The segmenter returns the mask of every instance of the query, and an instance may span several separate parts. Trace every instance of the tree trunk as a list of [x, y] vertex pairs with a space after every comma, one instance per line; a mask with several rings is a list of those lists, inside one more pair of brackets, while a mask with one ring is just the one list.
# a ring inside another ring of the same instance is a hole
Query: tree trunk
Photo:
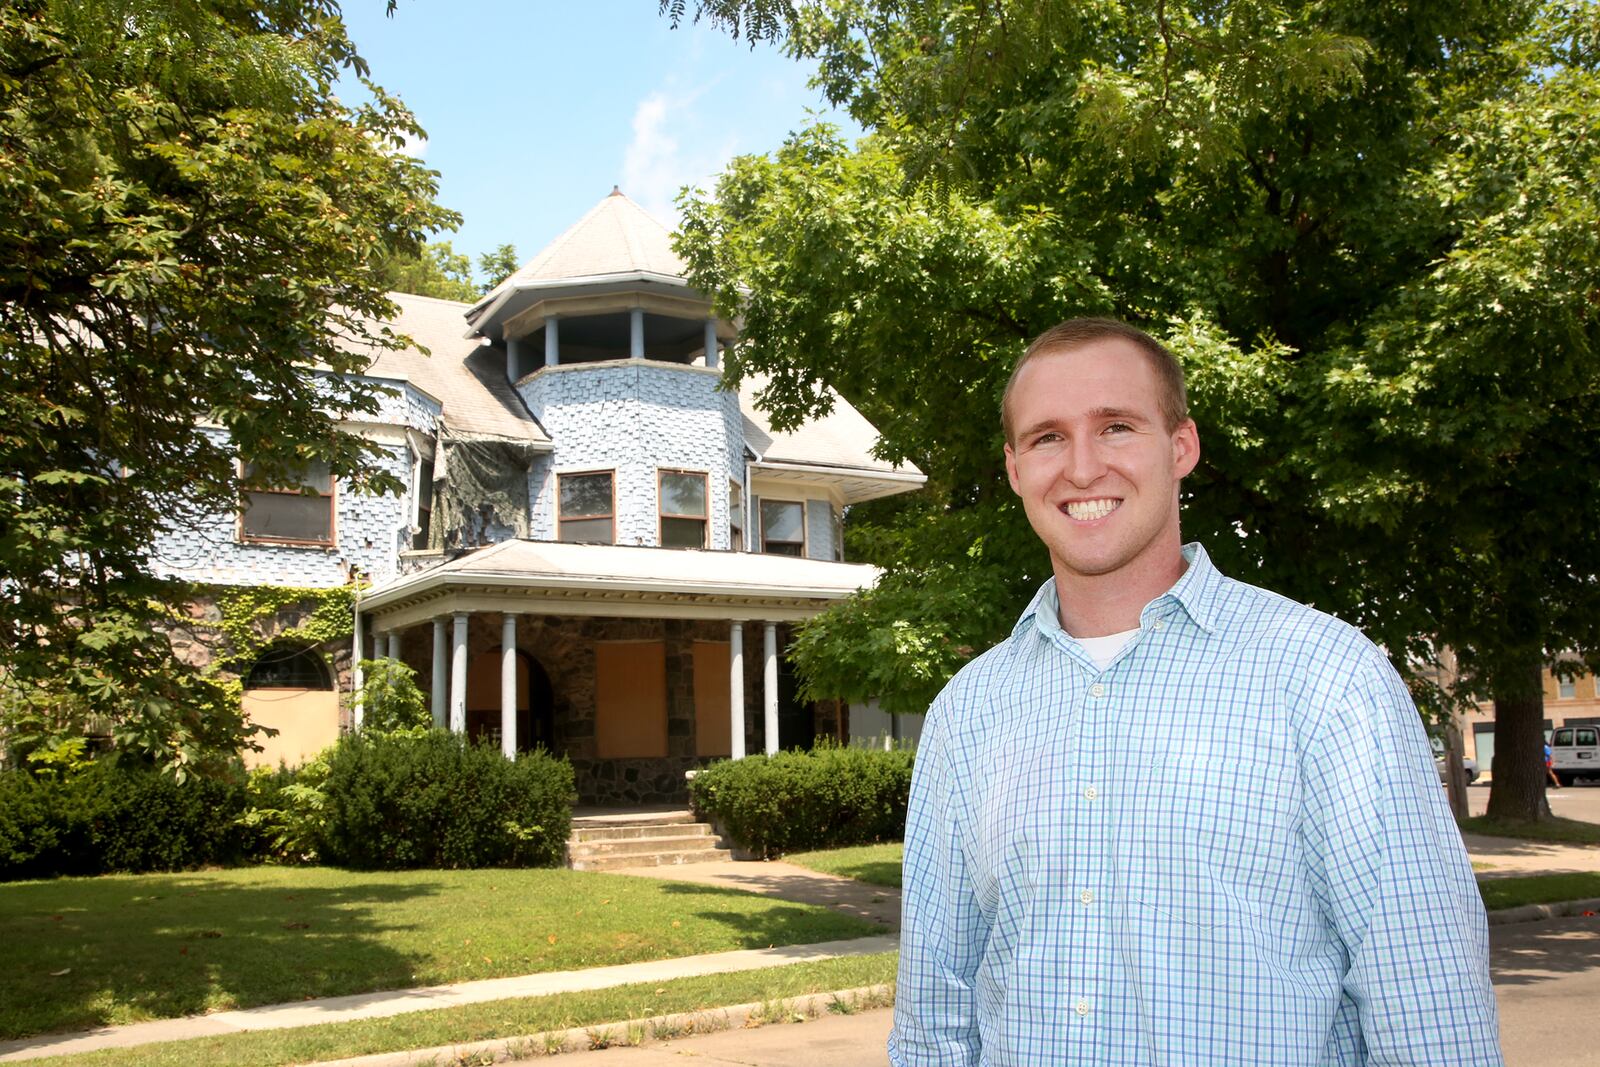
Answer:
[[1469, 808], [1466, 787], [1466, 777], [1463, 762], [1463, 749], [1460, 731], [1452, 719], [1445, 731], [1445, 754], [1447, 799], [1453, 814], [1458, 821], [1469, 817]]
[[1496, 675], [1491, 685], [1495, 711], [1495, 741], [1491, 788], [1487, 812], [1490, 818], [1531, 822], [1549, 818], [1550, 811], [1545, 794], [1546, 776], [1544, 762], [1542, 659], [1535, 653], [1520, 658], [1524, 661]]

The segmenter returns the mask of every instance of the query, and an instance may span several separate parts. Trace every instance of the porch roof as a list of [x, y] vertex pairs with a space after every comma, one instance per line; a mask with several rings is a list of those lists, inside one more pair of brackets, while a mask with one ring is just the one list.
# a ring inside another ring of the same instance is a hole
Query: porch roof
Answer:
[[875, 583], [880, 572], [873, 566], [739, 552], [511, 540], [481, 549], [378, 586], [362, 598], [360, 607], [384, 629], [399, 629], [455, 612], [512, 612], [538, 614], [783, 621], [800, 621]]

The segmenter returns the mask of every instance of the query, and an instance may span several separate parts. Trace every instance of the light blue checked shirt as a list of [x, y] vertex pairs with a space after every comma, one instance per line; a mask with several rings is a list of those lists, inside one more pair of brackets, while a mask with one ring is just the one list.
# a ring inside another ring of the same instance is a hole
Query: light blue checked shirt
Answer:
[[1184, 577], [1142, 610], [1138, 634], [1103, 671], [1060, 627], [1054, 581], [1045, 584], [1006, 641], [965, 667], [931, 706], [917, 757], [906, 838], [901, 956], [890, 1060], [900, 1067], [942, 1065], [1172, 1067], [1330, 1067], [1425, 1064], [1455, 1067], [1502, 1064], [1482, 904], [1408, 692], [1381, 651], [1351, 627], [1317, 611], [1220, 575], [1199, 545], [1189, 545]]

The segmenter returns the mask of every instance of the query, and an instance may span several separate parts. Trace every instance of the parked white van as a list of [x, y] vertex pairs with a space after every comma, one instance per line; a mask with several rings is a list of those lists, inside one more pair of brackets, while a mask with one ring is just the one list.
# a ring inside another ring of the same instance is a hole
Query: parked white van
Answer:
[[1553, 730], [1549, 741], [1552, 758], [1552, 769], [1562, 785], [1569, 785], [1584, 777], [1600, 777], [1600, 729], [1595, 726], [1564, 726]]

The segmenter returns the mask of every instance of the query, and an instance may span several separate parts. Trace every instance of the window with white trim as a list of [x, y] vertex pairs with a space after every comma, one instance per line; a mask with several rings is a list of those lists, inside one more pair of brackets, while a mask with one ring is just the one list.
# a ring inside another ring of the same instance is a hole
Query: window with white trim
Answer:
[[730, 479], [729, 486], [729, 549], [735, 551], [742, 551], [744, 547], [744, 529], [745, 525], [743, 495], [743, 488], [738, 481]]

